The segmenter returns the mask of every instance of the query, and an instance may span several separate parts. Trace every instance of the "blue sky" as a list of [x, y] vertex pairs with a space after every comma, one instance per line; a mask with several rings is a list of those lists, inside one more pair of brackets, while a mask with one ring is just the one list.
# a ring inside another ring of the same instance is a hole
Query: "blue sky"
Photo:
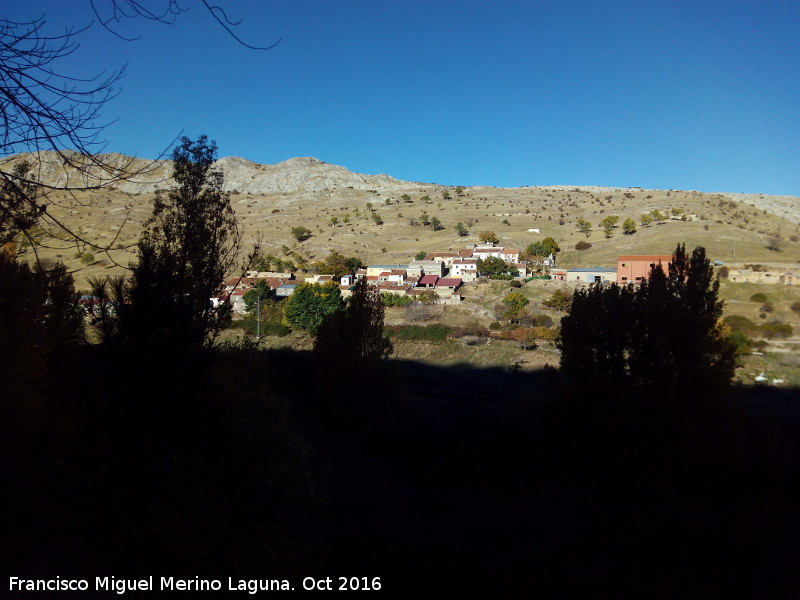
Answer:
[[[119, 26], [119, 31], [142, 36], [128, 43], [95, 26], [80, 36], [81, 49], [63, 63], [70, 73], [89, 75], [127, 65], [121, 93], [103, 109], [104, 119], [116, 121], [104, 132], [108, 150], [153, 158], [180, 133], [193, 137], [203, 132], [218, 142], [221, 157], [233, 155], [268, 164], [296, 156], [311, 156], [364, 173], [386, 173], [402, 179], [453, 185], [513, 186], [567, 184], [800, 195], [800, 2], [760, 0], [502, 2], [374, 0], [362, 1], [218, 1], [232, 18], [243, 19], [235, 32], [251, 44], [281, 43], [269, 51], [248, 50], [230, 39], [198, 2], [181, 0], [190, 9], [168, 27], [139, 19]], [[94, 17], [88, 0], [30, 2], [4, 8], [7, 17], [45, 16], [53, 31], [86, 24]], [[168, 0], [151, 0], [150, 5], [163, 6]], [[94, 0], [101, 8], [110, 0]]]

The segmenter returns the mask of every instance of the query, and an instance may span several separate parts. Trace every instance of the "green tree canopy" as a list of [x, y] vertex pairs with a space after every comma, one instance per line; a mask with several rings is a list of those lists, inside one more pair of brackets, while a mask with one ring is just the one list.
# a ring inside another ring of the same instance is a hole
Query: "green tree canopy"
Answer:
[[525, 255], [528, 257], [545, 257], [551, 254], [555, 254], [561, 250], [554, 238], [548, 236], [542, 240], [529, 244], [525, 251]]
[[623, 223], [622, 227], [625, 234], [630, 235], [636, 232], [637, 230], [635, 221], [631, 218], [627, 218]]
[[602, 219], [598, 225], [599, 227], [603, 228], [604, 232], [606, 238], [611, 238], [613, 230], [619, 220], [620, 217], [616, 215], [609, 215]]
[[304, 241], [311, 237], [311, 231], [303, 226], [296, 226], [291, 229], [292, 234], [298, 242]]
[[485, 275], [514, 275], [518, 274], [517, 269], [507, 263], [499, 257], [488, 257], [485, 259], [479, 259], [477, 263], [477, 269], [480, 274]]
[[461, 237], [468, 235], [469, 231], [465, 225], [461, 222], [457, 222], [455, 226], [455, 230], [457, 234]]
[[325, 260], [315, 263], [315, 271], [318, 273], [330, 274], [338, 278], [348, 274], [353, 273], [357, 270], [365, 266], [360, 259], [356, 257], [347, 257], [337, 252], [333, 252], [326, 257]]
[[245, 293], [243, 299], [245, 306], [247, 312], [254, 312], [258, 306], [259, 300], [263, 303], [268, 298], [271, 296], [271, 290], [268, 283], [263, 280], [257, 282], [256, 286]]
[[499, 240], [494, 231], [484, 231], [479, 234], [479, 241], [486, 243], [491, 243], [495, 244], [499, 242]]
[[583, 218], [578, 218], [576, 225], [576, 229], [581, 233], [585, 234], [588, 238], [591, 232], [591, 223]]
[[323, 284], [302, 284], [296, 287], [295, 291], [286, 301], [284, 312], [287, 322], [293, 327], [306, 330], [315, 334], [323, 320], [329, 314], [343, 310], [344, 304], [338, 285], [334, 282], [327, 282]]

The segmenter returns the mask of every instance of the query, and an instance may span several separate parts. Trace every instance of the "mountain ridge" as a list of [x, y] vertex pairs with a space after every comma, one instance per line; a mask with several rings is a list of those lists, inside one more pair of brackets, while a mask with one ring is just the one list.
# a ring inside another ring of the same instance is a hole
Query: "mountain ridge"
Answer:
[[[261, 164], [242, 157], [230, 156], [218, 159], [215, 164], [223, 173], [225, 178], [223, 189], [230, 193], [256, 195], [307, 193], [323, 193], [350, 189], [396, 193], [413, 190], [423, 187], [443, 190], [454, 186], [403, 180], [384, 174], [373, 175], [354, 172], [343, 166], [332, 164], [310, 156], [290, 158], [274, 164]], [[37, 156], [27, 153], [6, 157], [0, 164], [14, 164], [24, 159], [34, 165], [35, 178], [48, 187], [61, 188], [112, 185], [116, 190], [135, 195], [148, 194], [171, 188], [171, 161], [142, 159], [118, 153], [97, 154], [95, 165], [76, 152], [67, 151], [62, 153], [44, 152]], [[769, 212], [796, 224], [800, 224], [800, 196], [721, 192], [695, 192], [709, 195], [722, 196]], [[530, 185], [508, 188], [497, 186], [477, 185], [463, 187], [477, 192], [494, 189], [522, 189], [608, 193], [627, 190], [664, 191], [640, 188], [601, 186], [547, 185]], [[109, 180], [108, 169], [101, 166], [106, 165], [133, 173], [133, 177]], [[694, 190], [674, 190], [690, 193]]]

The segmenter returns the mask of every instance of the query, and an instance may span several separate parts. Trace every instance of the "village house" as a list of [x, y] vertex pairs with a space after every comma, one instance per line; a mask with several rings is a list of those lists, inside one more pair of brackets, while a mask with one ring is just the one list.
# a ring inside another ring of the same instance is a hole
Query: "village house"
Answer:
[[408, 265], [389, 264], [389, 265], [383, 264], [385, 265], [368, 265], [366, 271], [365, 275], [368, 277], [378, 276], [382, 273], [387, 272], [391, 272], [395, 270], [401, 270], [408, 271]]
[[430, 274], [432, 275], [425, 275], [421, 278], [419, 280], [417, 287], [424, 288], [431, 288], [435, 287], [436, 282], [440, 279], [437, 275]]
[[486, 258], [493, 257], [499, 258], [509, 263], [518, 263], [519, 261], [520, 249], [497, 247], [492, 244], [477, 244], [472, 249], [472, 257], [485, 260]]
[[327, 282], [334, 281], [334, 276], [330, 274], [318, 274], [314, 275], [308, 276], [304, 279], [305, 283], [314, 284], [322, 284]]
[[439, 276], [443, 276], [445, 271], [445, 265], [444, 261], [434, 260], [429, 260], [414, 260], [409, 265], [409, 275], [411, 275], [413, 270], [418, 270], [420, 271], [413, 274], [419, 277], [423, 275], [434, 274]]
[[289, 279], [293, 279], [294, 275], [289, 272], [265, 272], [252, 270], [248, 270], [246, 273], [246, 277], [250, 278], [259, 279], [276, 278]]
[[800, 284], [800, 275], [790, 271], [756, 271], [752, 269], [729, 270], [728, 279], [733, 282], [748, 283], [761, 283], [781, 285], [796, 285]]
[[673, 255], [623, 255], [618, 257], [617, 272], [617, 283], [623, 284], [632, 283], [640, 283], [647, 280], [651, 269], [660, 263], [663, 271], [667, 273], [668, 265], [673, 260]]
[[303, 283], [295, 280], [295, 282], [289, 282], [279, 285], [274, 291], [276, 298], [280, 299], [288, 297], [292, 295], [297, 287]]
[[[432, 252], [427, 254], [424, 260], [426, 262], [430, 262], [435, 261], [441, 263], [446, 269], [450, 268], [454, 260], [464, 256], [458, 252]], [[471, 257], [471, 250], [470, 255]]]
[[612, 267], [580, 267], [566, 270], [566, 281], [571, 282], [596, 283], [615, 283], [617, 280], [617, 269]]
[[477, 265], [478, 259], [474, 258], [459, 258], [454, 260], [453, 261], [448, 274], [452, 277], [456, 277], [461, 278], [463, 282], [469, 282], [474, 281], [478, 278]]
[[461, 302], [461, 295], [455, 293], [462, 284], [462, 280], [459, 278], [448, 277], [446, 278], [441, 278], [436, 281], [434, 288], [435, 293], [443, 303], [450, 304], [456, 304]]

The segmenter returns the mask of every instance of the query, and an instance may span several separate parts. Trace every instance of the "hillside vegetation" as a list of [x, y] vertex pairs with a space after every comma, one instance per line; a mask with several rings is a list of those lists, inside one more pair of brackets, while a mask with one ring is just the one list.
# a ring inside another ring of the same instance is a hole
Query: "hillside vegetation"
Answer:
[[[614, 265], [618, 254], [663, 253], [684, 242], [688, 247], [704, 246], [713, 261], [797, 264], [800, 257], [800, 198], [631, 188], [574, 187], [565, 186], [508, 188], [447, 186], [401, 181], [385, 175], [364, 175], [311, 158], [294, 158], [275, 165], [261, 165], [239, 158], [222, 158], [218, 164], [225, 173], [225, 189], [232, 193], [234, 209], [243, 227], [245, 249], [261, 236], [264, 251], [280, 257], [292, 255], [294, 262], [319, 260], [333, 250], [366, 262], [406, 262], [418, 252], [454, 250], [478, 241], [480, 231], [495, 231], [502, 246], [521, 248], [550, 235], [561, 243], [560, 266]], [[133, 256], [129, 249], [138, 238], [143, 223], [151, 212], [154, 190], [169, 188], [169, 162], [155, 164], [149, 175], [115, 188], [75, 193], [75, 199], [64, 197], [64, 208], [53, 208], [55, 214], [84, 238], [100, 246], [113, 245], [108, 255], [92, 250], [93, 260], [80, 260], [87, 250], [65, 240], [58, 249], [40, 249], [44, 260], [63, 260], [74, 273], [79, 286], [91, 275], [121, 273]], [[641, 226], [641, 214], [658, 209], [666, 215], [672, 210], [697, 217], [690, 221], [668, 220]], [[70, 168], [48, 162], [38, 176], [45, 183], [68, 179]], [[599, 222], [611, 214], [621, 218], [607, 239]], [[437, 231], [419, 224], [422, 213], [437, 217], [444, 227]], [[300, 243], [291, 232], [298, 225], [310, 230], [311, 236]], [[637, 232], [625, 235], [621, 225], [628, 217], [636, 222]], [[588, 221], [593, 229], [586, 235], [576, 229], [579, 218]], [[461, 237], [454, 228], [461, 221], [469, 232]], [[592, 244], [588, 250], [574, 250], [580, 240]], [[527, 231], [538, 227], [540, 234]]]

